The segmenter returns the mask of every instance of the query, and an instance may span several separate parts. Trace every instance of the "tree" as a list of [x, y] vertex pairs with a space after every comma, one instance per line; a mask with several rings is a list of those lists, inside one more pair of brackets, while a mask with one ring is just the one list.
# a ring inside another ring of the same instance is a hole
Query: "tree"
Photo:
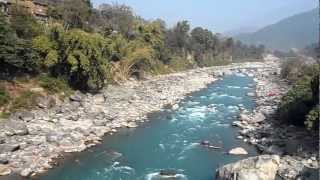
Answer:
[[73, 28], [88, 28], [88, 21], [91, 15], [92, 11], [92, 9], [91, 4], [89, 0], [65, 0], [63, 1], [57, 1], [52, 8], [50, 8], [49, 12], [49, 16], [53, 17], [53, 18], [62, 20], [65, 25], [66, 29]]
[[11, 8], [11, 16], [10, 20], [12, 29], [14, 30], [19, 38], [25, 39], [29, 40], [38, 35], [41, 33], [41, 27], [40, 25], [32, 15], [25, 9], [24, 8], [17, 5]]
[[176, 26], [172, 29], [167, 32], [166, 35], [166, 45], [172, 52], [176, 52], [183, 55], [185, 58], [187, 55], [187, 50], [189, 49], [190, 35], [189, 37], [190, 26], [188, 22], [189, 21], [180, 21], [182, 22], [178, 22]]
[[16, 57], [15, 52], [15, 48], [16, 38], [14, 33], [10, 26], [10, 25], [4, 15], [0, 12], [0, 69], [1, 73], [0, 75], [4, 76], [4, 74], [8, 74], [13, 65], [11, 63]]
[[131, 8], [125, 5], [113, 4], [114, 5], [107, 4], [103, 4], [99, 6], [98, 10], [100, 13], [100, 19], [99, 26], [102, 26], [104, 30], [109, 32], [108, 34], [113, 31], [116, 31], [120, 33], [126, 37], [126, 38], [130, 38], [130, 36], [134, 33], [133, 31], [136, 19]]
[[9, 23], [2, 13], [0, 13], [0, 67], [2, 75], [7, 77], [10, 75], [16, 75], [20, 73], [31, 72], [36, 72], [38, 69], [37, 62], [38, 58], [37, 54], [33, 50], [29, 40], [18, 39], [15, 34]]
[[93, 91], [97, 91], [104, 87], [107, 73], [108, 65], [107, 49], [108, 41], [98, 34], [93, 34], [87, 33], [83, 31], [75, 29], [67, 32], [62, 36], [61, 41], [59, 47], [59, 52], [61, 55], [60, 60], [57, 66], [59, 69], [63, 66], [61, 73], [63, 75], [68, 75], [70, 84], [79, 89]]

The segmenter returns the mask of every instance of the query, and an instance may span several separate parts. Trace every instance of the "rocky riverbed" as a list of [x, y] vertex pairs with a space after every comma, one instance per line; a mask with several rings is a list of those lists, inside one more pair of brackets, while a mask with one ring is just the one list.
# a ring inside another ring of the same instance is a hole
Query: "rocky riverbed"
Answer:
[[[94, 95], [77, 92], [69, 98], [61, 102], [53, 102], [50, 98], [41, 100], [38, 104], [39, 108], [34, 110], [15, 113], [9, 119], [1, 120], [0, 125], [1, 129], [0, 136], [0, 175], [18, 174], [22, 176], [32, 176], [38, 173], [42, 173], [54, 166], [54, 160], [67, 152], [78, 152], [100, 143], [102, 137], [106, 134], [116, 133], [118, 128], [136, 128], [141, 122], [148, 121], [146, 117], [148, 113], [159, 110], [168, 105], [174, 109], [178, 107], [178, 102], [186, 96], [187, 94], [205, 87], [216, 80], [226, 74], [249, 72], [249, 75], [254, 75], [255, 69], [261, 69], [270, 68], [270, 64], [266, 63], [245, 63], [226, 66], [197, 69], [179, 73], [155, 77], [149, 80], [141, 81], [131, 81], [119, 86], [109, 86], [99, 94]], [[51, 104], [57, 104], [51, 108]]]
[[241, 161], [226, 165], [217, 170], [217, 180], [223, 180], [232, 179], [237, 180], [260, 179], [266, 180], [281, 179], [318, 179], [319, 163], [319, 137], [312, 135], [304, 129], [284, 124], [274, 117], [282, 96], [287, 92], [289, 88], [286, 82], [279, 78], [279, 73], [275, 73], [279, 66], [276, 61], [272, 66], [252, 72], [246, 75], [253, 76], [256, 83], [256, 93], [247, 95], [254, 96], [257, 106], [253, 113], [243, 112], [240, 116], [238, 121], [232, 123], [239, 128], [239, 135], [237, 138], [256, 146], [263, 155], [256, 157], [246, 159]]

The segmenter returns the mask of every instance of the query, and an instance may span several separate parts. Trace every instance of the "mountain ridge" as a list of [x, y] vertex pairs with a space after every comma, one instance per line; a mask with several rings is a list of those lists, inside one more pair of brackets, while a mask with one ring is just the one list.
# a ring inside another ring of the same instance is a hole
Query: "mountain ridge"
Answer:
[[318, 23], [319, 25], [318, 17], [319, 7], [306, 12], [301, 13], [288, 17], [273, 24], [266, 26], [255, 32], [251, 33], [245, 33], [237, 35], [234, 38], [243, 42], [247, 44], [264, 44], [268, 48], [273, 49], [284, 50], [286, 51], [292, 48], [296, 48], [300, 49], [317, 41], [319, 35], [318, 32]]

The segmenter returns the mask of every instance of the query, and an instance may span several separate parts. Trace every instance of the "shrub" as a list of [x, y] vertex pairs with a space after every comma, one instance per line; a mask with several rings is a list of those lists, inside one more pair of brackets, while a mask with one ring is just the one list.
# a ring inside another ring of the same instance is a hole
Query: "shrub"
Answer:
[[0, 86], [0, 107], [7, 104], [10, 100], [10, 97], [8, 93], [5, 88]]
[[30, 109], [35, 107], [37, 103], [36, 104], [36, 99], [41, 96], [40, 94], [30, 91], [24, 91], [20, 96], [14, 99], [11, 106], [10, 107], [10, 112], [12, 112], [23, 109]]
[[301, 126], [305, 125], [308, 130], [314, 130], [319, 122], [318, 123], [319, 101], [319, 65], [315, 64], [309, 67], [305, 66], [300, 73], [301, 75], [304, 71], [304, 76], [299, 78], [299, 80], [295, 82], [293, 86], [282, 99], [278, 112], [279, 118], [291, 124]]
[[319, 114], [320, 112], [319, 105], [315, 107], [307, 114], [306, 119], [306, 121], [304, 123], [307, 129], [311, 131], [319, 131]]
[[68, 84], [64, 79], [60, 78], [49, 77], [48, 75], [41, 75], [40, 77], [39, 75], [39, 80], [40, 86], [47, 90], [48, 92], [53, 94], [54, 93], [63, 93], [67, 95], [71, 93], [71, 89]]

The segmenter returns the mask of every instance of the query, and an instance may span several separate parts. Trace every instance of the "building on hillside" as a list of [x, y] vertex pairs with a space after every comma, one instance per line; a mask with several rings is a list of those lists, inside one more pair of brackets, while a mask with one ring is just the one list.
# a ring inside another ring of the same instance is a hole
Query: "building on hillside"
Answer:
[[[0, 0], [0, 3], [3, 2], [3, 11], [9, 14], [10, 16], [10, 12], [14, 6], [18, 6], [24, 9], [34, 16], [38, 19], [42, 20], [46, 20], [48, 16], [48, 5], [42, 1], [38, 0]], [[0, 6], [1, 8], [1, 4]]]

